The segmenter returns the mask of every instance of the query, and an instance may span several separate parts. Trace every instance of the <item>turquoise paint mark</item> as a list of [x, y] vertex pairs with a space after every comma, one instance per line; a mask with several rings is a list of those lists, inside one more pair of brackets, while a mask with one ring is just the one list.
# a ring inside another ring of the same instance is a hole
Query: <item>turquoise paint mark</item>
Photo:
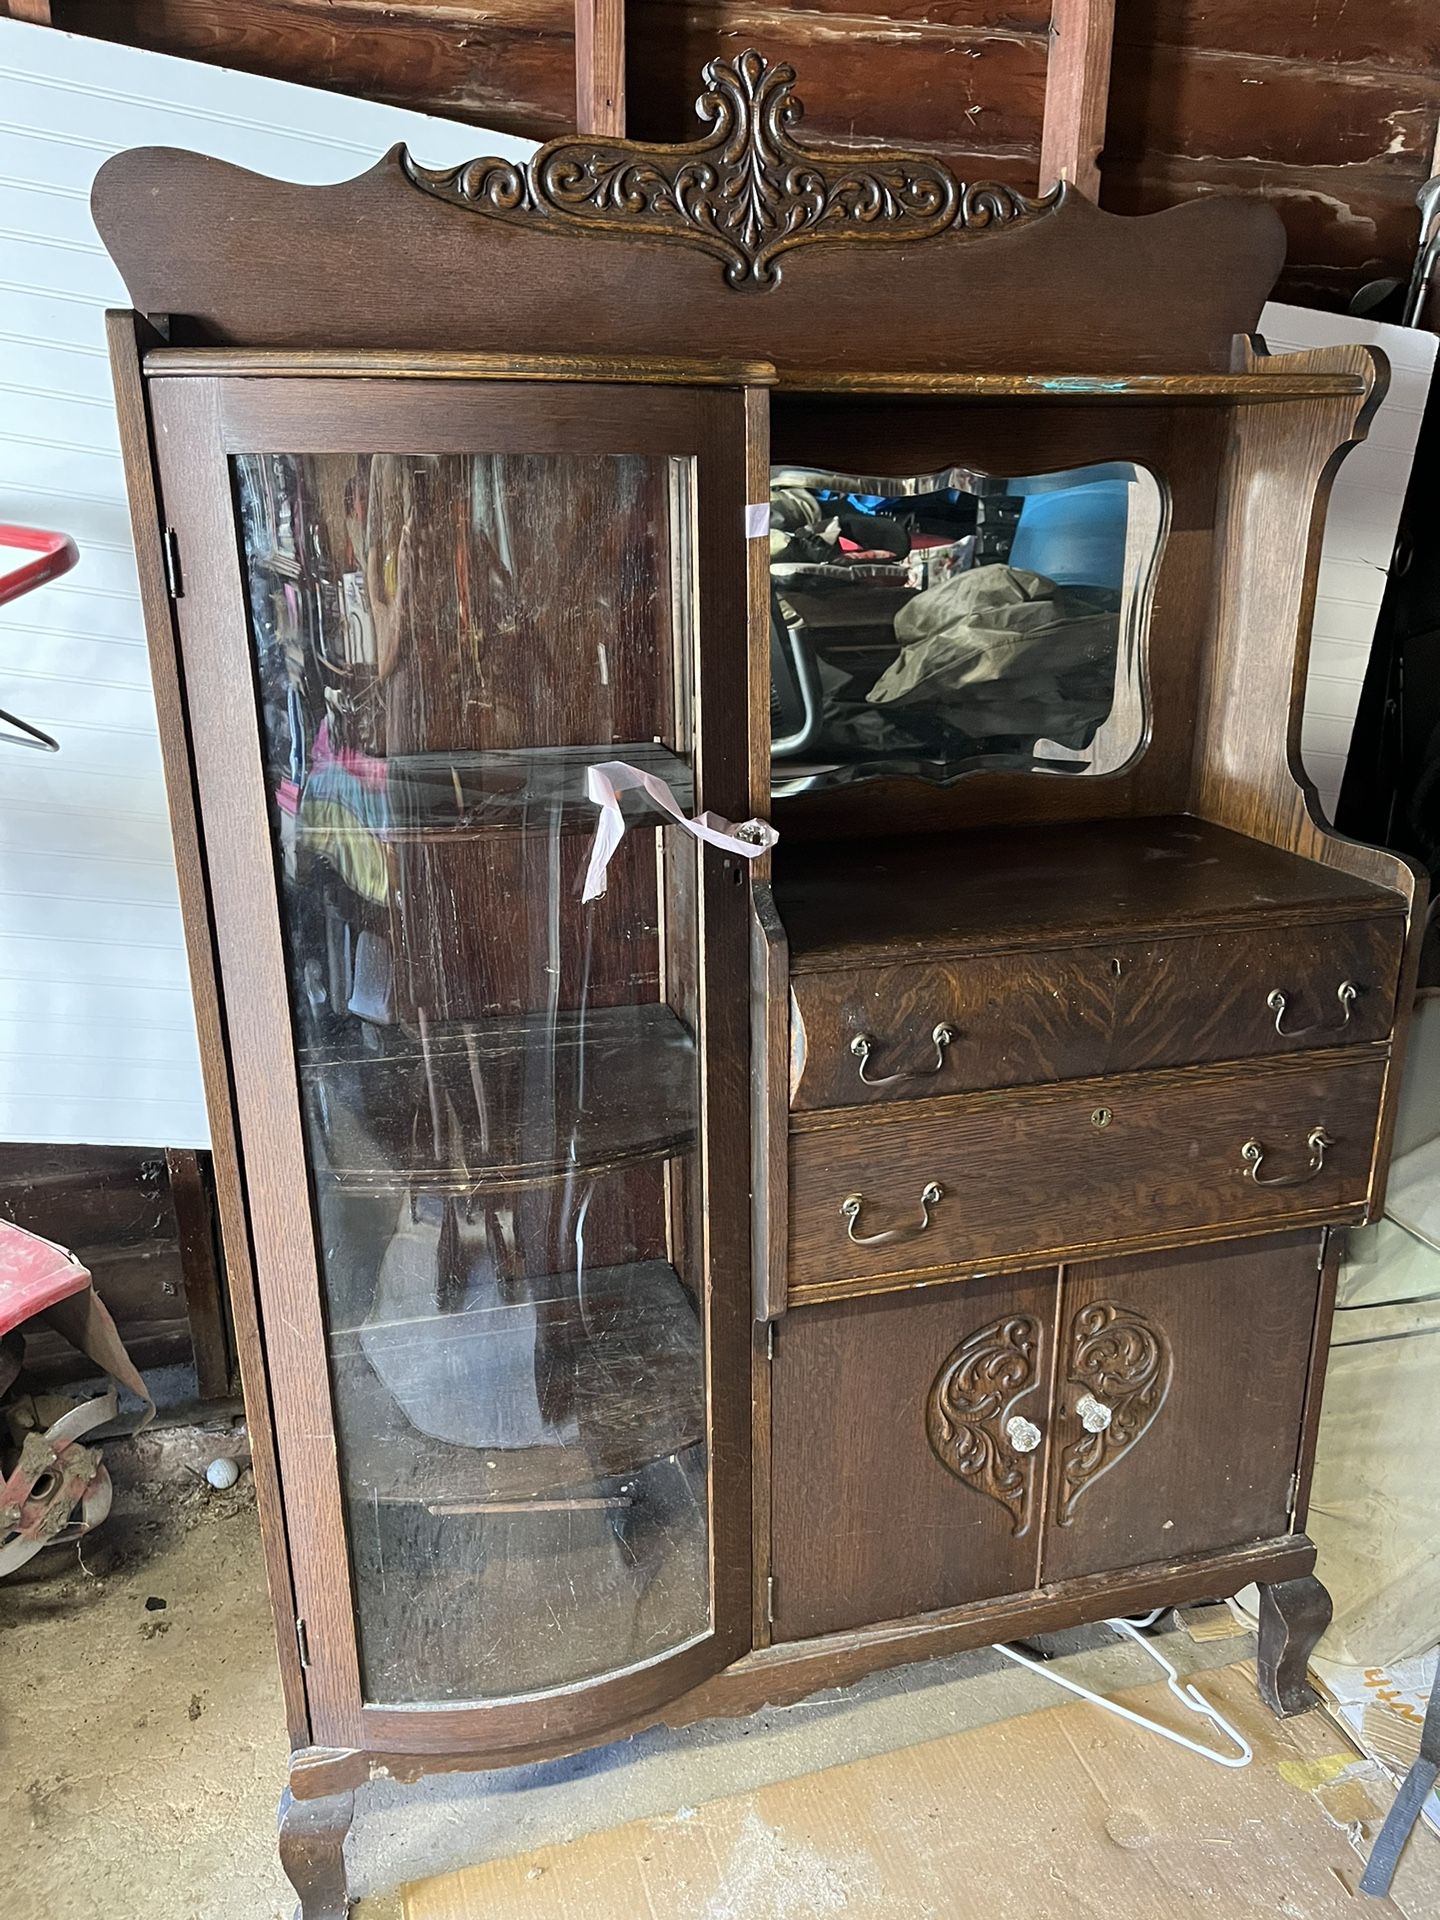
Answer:
[[1036, 377], [1032, 383], [1049, 392], [1077, 392], [1081, 393], [1126, 391], [1131, 383], [1124, 379], [1105, 379], [1072, 376], [1068, 377]]

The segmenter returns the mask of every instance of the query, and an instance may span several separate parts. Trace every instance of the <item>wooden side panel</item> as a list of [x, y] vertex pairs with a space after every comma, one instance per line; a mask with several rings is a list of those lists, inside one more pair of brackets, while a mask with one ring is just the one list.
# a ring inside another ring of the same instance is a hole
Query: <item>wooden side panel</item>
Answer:
[[1344, 839], [1329, 829], [1300, 756], [1301, 703], [1307, 671], [1325, 511], [1333, 478], [1345, 454], [1364, 436], [1387, 379], [1381, 356], [1361, 346], [1271, 357], [1250, 341], [1239, 346], [1236, 366], [1248, 370], [1349, 366], [1365, 376], [1370, 392], [1362, 400], [1313, 400], [1282, 409], [1242, 407], [1222, 481], [1214, 626], [1195, 737], [1192, 808], [1202, 816], [1396, 892], [1409, 906], [1409, 928], [1399, 983], [1397, 1032], [1377, 1136], [1371, 1206], [1382, 1204], [1403, 1048], [1418, 965], [1426, 887], [1418, 868], [1404, 857]]
[[[1013, 1418], [1043, 1429], [1048, 1401], [1055, 1280], [1054, 1275], [977, 1282], [928, 1296], [833, 1303], [789, 1315], [778, 1331], [773, 1372], [775, 1638], [781, 1641], [832, 1632], [1026, 1589], [1036, 1584], [1041, 1448], [1018, 1452], [1004, 1430]], [[949, 1394], [943, 1421], [932, 1408], [937, 1391]]]
[[268, 1591], [272, 1608], [289, 1735], [293, 1746], [304, 1746], [311, 1739], [308, 1706], [295, 1629], [296, 1614], [270, 1389], [261, 1329], [227, 1049], [218, 964], [213, 942], [209, 876], [200, 838], [199, 815], [191, 762], [188, 702], [161, 544], [164, 531], [140, 361], [141, 351], [154, 343], [153, 331], [135, 314], [111, 311], [105, 319], [166, 778], [166, 784], [210, 1126], [225, 1264], [250, 1436]]
[[[1043, 1570], [1047, 1582], [1208, 1551], [1238, 1548], [1281, 1535], [1290, 1528], [1312, 1338], [1320, 1290], [1320, 1234], [1090, 1263], [1067, 1269], [1060, 1322]], [[1087, 1397], [1111, 1418], [1107, 1429], [1088, 1431], [1080, 1411]]]

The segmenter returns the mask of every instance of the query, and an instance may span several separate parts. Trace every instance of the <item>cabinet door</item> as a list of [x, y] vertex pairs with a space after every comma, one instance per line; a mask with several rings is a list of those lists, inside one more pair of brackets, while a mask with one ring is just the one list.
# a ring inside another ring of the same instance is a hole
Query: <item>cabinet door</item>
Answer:
[[1031, 1589], [1037, 1581], [1045, 1410], [1049, 1402], [1056, 1277], [1053, 1272], [798, 1308], [777, 1325], [772, 1381], [774, 1633], [777, 1640], [802, 1638]]
[[747, 898], [740, 867], [632, 802], [601, 899], [580, 898], [597, 818], [587, 771], [617, 759], [662, 775], [684, 808], [749, 815], [750, 643], [744, 504], [763, 458], [744, 391], [415, 380], [171, 378], [151, 382], [165, 508], [179, 544], [184, 669], [299, 1610], [305, 1618], [316, 1741], [434, 1749], [555, 1743], [644, 1711], [728, 1662], [748, 1645]]
[[1232, 1548], [1288, 1533], [1310, 1362], [1320, 1296], [1320, 1235], [1308, 1233], [1080, 1265], [1067, 1269], [1063, 1285], [1042, 1569], [1045, 1582]]

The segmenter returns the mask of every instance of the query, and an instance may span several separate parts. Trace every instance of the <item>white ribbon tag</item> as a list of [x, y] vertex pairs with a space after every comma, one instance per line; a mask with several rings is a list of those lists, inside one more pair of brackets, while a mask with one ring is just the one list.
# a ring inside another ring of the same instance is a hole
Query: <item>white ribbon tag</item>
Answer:
[[737, 825], [707, 810], [688, 820], [665, 780], [623, 761], [591, 764], [586, 773], [587, 798], [601, 809], [583, 887], [582, 901], [589, 902], [605, 894], [607, 866], [625, 831], [626, 823], [618, 800], [621, 792], [642, 789], [656, 806], [696, 839], [751, 860], [773, 847], [779, 836], [768, 823], [755, 819]]

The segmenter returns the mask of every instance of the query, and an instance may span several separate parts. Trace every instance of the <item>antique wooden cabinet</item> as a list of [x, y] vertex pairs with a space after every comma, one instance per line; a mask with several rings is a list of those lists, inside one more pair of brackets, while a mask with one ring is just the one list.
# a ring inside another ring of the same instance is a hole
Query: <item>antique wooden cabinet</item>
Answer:
[[1384, 388], [1380, 357], [1358, 348], [1272, 358], [1249, 333], [1281, 260], [1280, 224], [1262, 204], [1216, 197], [1138, 221], [959, 181], [922, 156], [802, 147], [789, 71], [750, 55], [708, 71], [704, 139], [675, 150], [585, 139], [437, 175], [398, 152], [347, 186], [299, 189], [179, 152], [125, 154], [100, 173], [94, 210], [139, 311], [112, 316], [112, 341], [294, 1756], [280, 1844], [308, 1920], [344, 1912], [343, 1839], [359, 1781], [555, 1754], [654, 1722], [744, 1711], [897, 1662], [1262, 1583], [1261, 1689], [1279, 1712], [1309, 1704], [1303, 1664], [1328, 1609], [1303, 1524], [1339, 1229], [1378, 1206], [1415, 942], [1418, 881], [1404, 861], [1332, 834], [1297, 763], [1297, 716], [1326, 487]]

